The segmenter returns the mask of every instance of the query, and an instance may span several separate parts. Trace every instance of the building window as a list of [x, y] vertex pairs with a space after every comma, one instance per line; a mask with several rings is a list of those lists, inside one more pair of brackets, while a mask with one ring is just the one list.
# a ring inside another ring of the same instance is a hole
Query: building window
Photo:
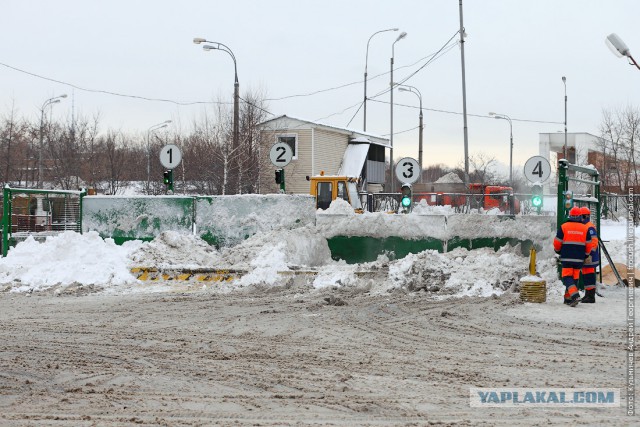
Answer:
[[297, 134], [277, 134], [276, 137], [276, 143], [280, 143], [280, 142], [288, 144], [291, 148], [293, 152], [292, 160], [297, 160], [298, 156], [298, 138]]

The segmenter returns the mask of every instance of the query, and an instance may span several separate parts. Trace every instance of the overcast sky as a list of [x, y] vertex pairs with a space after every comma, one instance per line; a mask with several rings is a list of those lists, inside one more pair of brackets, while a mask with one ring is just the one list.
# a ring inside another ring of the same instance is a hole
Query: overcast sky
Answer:
[[[187, 103], [221, 100], [232, 102], [234, 76], [232, 59], [222, 51], [206, 51], [191, 42], [195, 36], [226, 44], [236, 55], [241, 93], [262, 91], [269, 100], [267, 109], [274, 115], [284, 114], [362, 131], [363, 111], [357, 111], [364, 97], [364, 74], [367, 40], [378, 30], [398, 27], [401, 31], [380, 33], [370, 40], [368, 60], [368, 96], [372, 98], [389, 87], [392, 44], [402, 30], [409, 35], [395, 44], [394, 81], [403, 81], [421, 91], [424, 110], [424, 164], [459, 165], [463, 159], [463, 128], [460, 48], [456, 45], [422, 68], [429, 58], [455, 36], [459, 28], [459, 2], [455, 0], [310, 0], [156, 1], [2, 0], [0, 31], [3, 45], [0, 56], [0, 114], [7, 114], [14, 104], [19, 114], [37, 120], [44, 100], [67, 92], [69, 97], [53, 107], [53, 117], [62, 120], [74, 113], [86, 116], [101, 115], [101, 130], [116, 129], [144, 135], [150, 126], [171, 119], [173, 130], [188, 132], [192, 121], [203, 116], [204, 104], [182, 106], [169, 102], [150, 101], [87, 91], [26, 74], [7, 66], [86, 89]], [[564, 128], [564, 87], [561, 76], [567, 76], [568, 132], [589, 132], [597, 135], [603, 108], [638, 107], [640, 71], [610, 53], [603, 40], [615, 31], [640, 59], [640, 1], [628, 0], [464, 0], [463, 9], [467, 37], [465, 47], [469, 149], [471, 154], [481, 152], [509, 164], [509, 123], [486, 116], [490, 110], [512, 118], [514, 141], [514, 169], [538, 152], [539, 132], [561, 132]], [[418, 156], [418, 97], [408, 92], [394, 92], [394, 158]], [[367, 103], [367, 132], [388, 137], [390, 130], [389, 93]], [[315, 95], [291, 97], [323, 91]]]

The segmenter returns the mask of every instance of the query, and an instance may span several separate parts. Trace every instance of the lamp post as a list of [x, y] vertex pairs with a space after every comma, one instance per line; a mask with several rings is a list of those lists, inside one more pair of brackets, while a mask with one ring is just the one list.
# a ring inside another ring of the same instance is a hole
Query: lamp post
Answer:
[[167, 120], [163, 122], [152, 126], [147, 130], [147, 194], [149, 194], [150, 188], [150, 148], [151, 143], [150, 138], [151, 132], [167, 127], [172, 121], [171, 120]]
[[461, 66], [462, 88], [463, 114], [463, 129], [464, 151], [464, 163], [465, 173], [464, 171], [465, 185], [468, 187], [470, 183], [469, 178], [469, 166], [468, 143], [467, 107], [466, 106], [466, 80], [464, 46], [465, 48], [465, 39], [466, 35], [463, 23], [463, 13], [462, 0], [459, 0], [459, 8], [460, 26], [459, 30], [460, 40]]
[[562, 79], [564, 86], [564, 158], [568, 160], [567, 143], [567, 103], [566, 82], [566, 77], [564, 76], [563, 75]]
[[368, 65], [368, 57], [369, 45], [372, 38], [377, 34], [390, 31], [398, 31], [398, 28], [392, 28], [378, 31], [372, 34], [369, 38], [367, 44], [365, 60], [364, 83], [364, 102], [363, 106], [364, 114], [364, 118], [363, 131], [367, 132], [366, 131], [366, 127], [367, 121], [366, 123], [367, 105], [367, 85], [368, 69], [367, 71]]
[[203, 48], [205, 51], [216, 50], [220, 50], [229, 54], [233, 60], [234, 64], [234, 72], [235, 76], [234, 87], [234, 109], [233, 132], [233, 138], [234, 148], [238, 146], [239, 140], [239, 86], [236, 57], [230, 48], [223, 43], [210, 41], [203, 38], [194, 38], [193, 41], [195, 44], [208, 43], [212, 43], [216, 45], [204, 45]]
[[394, 58], [394, 54], [395, 44], [399, 41], [407, 36], [407, 32], [402, 32], [395, 40], [392, 45], [392, 54], [390, 60], [390, 147], [390, 166], [391, 170], [390, 177], [391, 182], [390, 191], [393, 193], [395, 189], [395, 185], [393, 173], [393, 169], [394, 165], [393, 160], [393, 94], [394, 84], [393, 80]]
[[419, 100], [420, 107], [419, 120], [419, 147], [418, 160], [420, 168], [420, 183], [424, 182], [423, 181], [423, 132], [423, 118], [422, 97], [420, 91], [416, 88], [412, 86], [406, 85], [400, 85], [398, 89], [401, 91], [409, 92], [413, 93], [418, 96]]
[[43, 104], [41, 108], [41, 117], [39, 133], [39, 144], [38, 167], [38, 180], [37, 187], [41, 188], [42, 184], [43, 172], [43, 136], [44, 118], [44, 114], [46, 107], [60, 102], [60, 99], [68, 97], [66, 94], [62, 94], [62, 95], [50, 98], [46, 100]]
[[640, 66], [631, 55], [629, 49], [626, 45], [620, 38], [617, 34], [613, 33], [605, 38], [605, 42], [612, 52], [618, 57], [622, 57], [624, 56], [628, 58], [630, 65], [635, 65], [640, 70]]
[[510, 148], [509, 179], [510, 185], [513, 189], [513, 187], [512, 162], [513, 152], [513, 143], [512, 122], [510, 117], [504, 114], [498, 114], [494, 112], [490, 112], [488, 115], [493, 116], [497, 119], [501, 119], [509, 121], [510, 131]]

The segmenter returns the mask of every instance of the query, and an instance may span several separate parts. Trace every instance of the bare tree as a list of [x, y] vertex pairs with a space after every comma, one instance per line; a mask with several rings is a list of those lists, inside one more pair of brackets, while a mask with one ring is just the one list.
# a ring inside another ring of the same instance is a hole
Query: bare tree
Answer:
[[612, 111], [607, 109], [603, 110], [600, 128], [601, 136], [604, 140], [603, 147], [605, 166], [604, 171], [605, 181], [616, 186], [621, 191], [633, 185], [639, 185], [638, 172], [637, 173], [638, 155], [634, 145], [639, 140], [640, 126], [640, 111], [636, 108], [629, 106]]
[[50, 124], [44, 127], [45, 133], [46, 148], [44, 152], [48, 154], [47, 167], [53, 172], [48, 177], [46, 172], [44, 177], [53, 181], [55, 185], [63, 189], [76, 189], [85, 184], [81, 177], [87, 175], [87, 169], [95, 165], [85, 162], [86, 147], [95, 141], [98, 130], [98, 119], [94, 117], [93, 121], [81, 117], [73, 119], [64, 125], [56, 124]]
[[114, 195], [118, 193], [122, 183], [123, 173], [126, 168], [127, 154], [125, 151], [123, 140], [124, 140], [122, 133], [119, 132], [109, 131], [103, 142], [105, 153], [104, 159], [105, 161], [105, 169], [107, 173], [107, 194]]
[[26, 136], [26, 130], [27, 126], [25, 122], [18, 119], [14, 104], [12, 104], [10, 112], [3, 118], [0, 124], [0, 150], [3, 154], [0, 157], [0, 174], [2, 174], [1, 180], [5, 183], [15, 180], [22, 181], [23, 169], [19, 167], [19, 159], [25, 156], [20, 154], [26, 152], [28, 143]]
[[479, 152], [469, 156], [470, 173], [469, 175], [471, 183], [490, 184], [498, 183], [501, 179], [500, 175], [495, 171], [496, 161], [495, 157], [490, 156], [483, 152]]

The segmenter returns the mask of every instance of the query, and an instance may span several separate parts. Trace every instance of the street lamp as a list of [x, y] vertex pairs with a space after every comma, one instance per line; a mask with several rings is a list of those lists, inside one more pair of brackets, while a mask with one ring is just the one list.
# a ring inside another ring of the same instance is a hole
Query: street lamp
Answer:
[[43, 170], [43, 134], [44, 118], [44, 114], [46, 107], [54, 104], [59, 103], [61, 98], [65, 98], [68, 96], [66, 94], [62, 94], [62, 95], [50, 98], [46, 100], [43, 104], [41, 108], [41, 117], [39, 133], [39, 145], [38, 168], [38, 182], [37, 187], [41, 188], [42, 184]]
[[150, 187], [150, 144], [151, 146], [150, 138], [151, 132], [167, 127], [172, 121], [171, 120], [167, 120], [163, 122], [152, 126], [147, 130], [147, 193], [149, 193]]
[[363, 131], [367, 132], [366, 131], [366, 124], [367, 102], [367, 78], [368, 74], [367, 70], [368, 66], [368, 58], [369, 44], [371, 40], [375, 35], [383, 32], [394, 31], [398, 31], [398, 28], [387, 29], [378, 31], [372, 34], [369, 38], [367, 44], [366, 55], [365, 60], [364, 83], [364, 120]]
[[509, 173], [510, 171], [509, 178], [510, 185], [513, 189], [513, 187], [512, 162], [513, 148], [513, 143], [512, 122], [510, 117], [504, 114], [498, 114], [494, 112], [490, 112], [488, 116], [493, 116], [497, 119], [501, 119], [509, 121], [510, 131], [510, 154]]
[[422, 97], [420, 91], [416, 88], [412, 86], [406, 85], [400, 85], [398, 89], [401, 91], [409, 92], [413, 93], [417, 95], [419, 99], [420, 108], [419, 119], [419, 158], [418, 160], [420, 168], [420, 183], [424, 182], [423, 181], [423, 132], [423, 118]]
[[393, 94], [394, 84], [393, 80], [394, 58], [394, 54], [395, 44], [399, 41], [407, 36], [407, 32], [402, 32], [395, 40], [392, 45], [392, 54], [390, 60], [390, 147], [390, 166], [392, 170], [390, 176], [391, 182], [391, 186], [390, 191], [393, 193], [395, 189], [395, 184], [393, 174], [393, 169], [394, 165], [393, 160]]
[[605, 43], [614, 54], [618, 57], [622, 57], [624, 56], [628, 58], [630, 62], [630, 65], [635, 65], [640, 70], [640, 66], [634, 59], [631, 55], [629, 49], [626, 45], [620, 38], [617, 34], [613, 33], [605, 38]]
[[238, 78], [236, 57], [230, 48], [223, 43], [210, 41], [203, 38], [194, 38], [193, 41], [195, 44], [208, 43], [214, 43], [215, 45], [204, 45], [203, 48], [205, 51], [216, 50], [224, 51], [230, 55], [233, 60], [234, 64], [235, 81], [234, 82], [234, 109], [233, 132], [233, 138], [234, 148], [239, 145], [239, 83]]
[[562, 79], [564, 86], [564, 140], [564, 158], [568, 160], [567, 155], [568, 155], [567, 150], [567, 103], [566, 82], [566, 77], [564, 76], [563, 75]]

